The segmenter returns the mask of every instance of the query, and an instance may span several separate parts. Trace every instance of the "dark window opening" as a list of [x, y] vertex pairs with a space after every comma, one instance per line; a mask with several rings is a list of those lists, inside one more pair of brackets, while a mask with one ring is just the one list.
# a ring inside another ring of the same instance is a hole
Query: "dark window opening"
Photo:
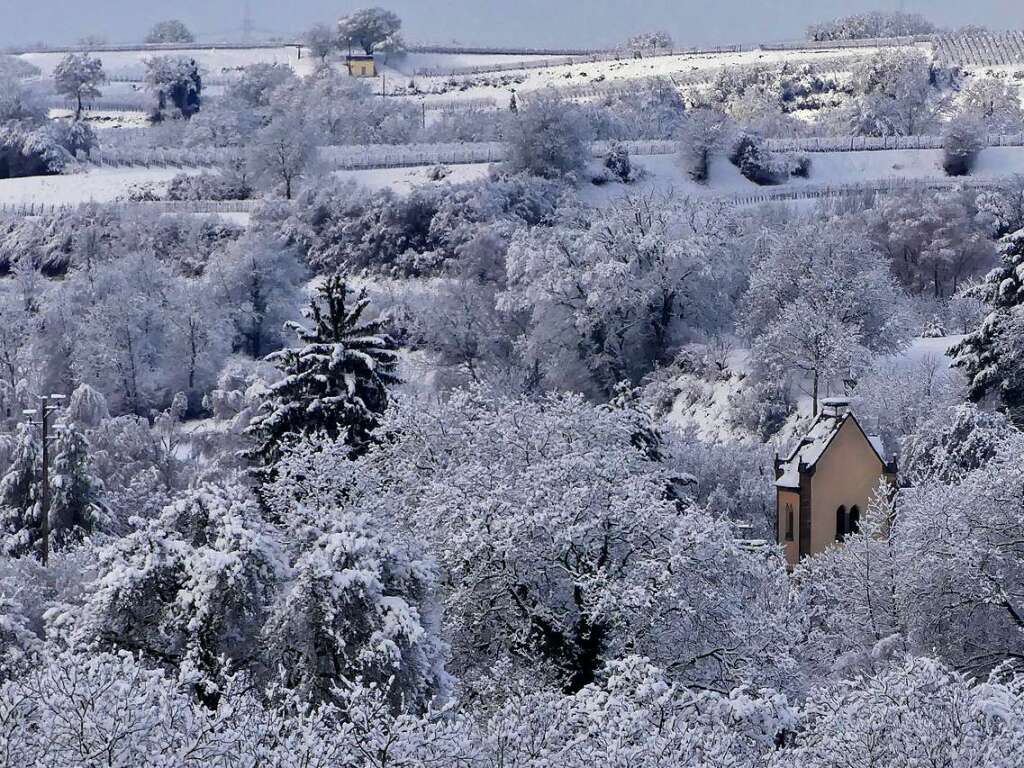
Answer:
[[859, 507], [855, 505], [850, 510], [848, 524], [848, 533], [856, 534], [860, 531], [859, 525], [860, 513]]
[[836, 512], [836, 525], [835, 540], [838, 542], [842, 542], [845, 538], [847, 531], [847, 515], [845, 506], [840, 506]]
[[794, 512], [793, 505], [786, 503], [786, 517], [785, 536], [785, 540], [789, 542], [794, 540]]

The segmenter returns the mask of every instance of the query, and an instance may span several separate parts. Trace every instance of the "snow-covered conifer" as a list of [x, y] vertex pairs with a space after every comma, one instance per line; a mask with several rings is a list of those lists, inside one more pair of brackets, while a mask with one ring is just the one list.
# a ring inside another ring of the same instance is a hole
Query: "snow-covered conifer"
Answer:
[[1024, 424], [1024, 229], [1004, 238], [1001, 245], [1003, 263], [989, 274], [977, 290], [978, 295], [988, 303], [989, 313], [978, 328], [950, 350], [956, 364], [968, 376], [969, 396], [978, 402], [990, 396], [996, 398], [1018, 424]]
[[301, 346], [283, 350], [268, 357], [283, 371], [284, 378], [272, 386], [247, 432], [258, 442], [251, 454], [265, 467], [272, 467], [287, 447], [303, 435], [319, 434], [332, 438], [344, 436], [355, 455], [366, 449], [382, 413], [388, 405], [388, 389], [397, 383], [395, 342], [384, 331], [381, 321], [364, 319], [369, 303], [364, 290], [353, 298], [351, 288], [340, 275], [331, 275], [320, 285], [306, 315], [311, 324], [308, 328], [296, 323], [289, 325], [296, 333]]

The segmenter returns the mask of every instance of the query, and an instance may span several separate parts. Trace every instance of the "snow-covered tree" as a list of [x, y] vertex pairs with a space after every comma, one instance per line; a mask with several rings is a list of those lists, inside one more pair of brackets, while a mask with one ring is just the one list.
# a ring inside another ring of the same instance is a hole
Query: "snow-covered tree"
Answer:
[[641, 33], [628, 38], [622, 47], [627, 50], [632, 51], [643, 51], [660, 50], [664, 49], [671, 50], [674, 46], [674, 41], [670, 33], [664, 30]]
[[275, 89], [288, 85], [294, 86], [296, 82], [295, 74], [290, 65], [281, 63], [258, 62], [244, 67], [237, 78], [233, 79], [226, 92], [226, 96], [252, 109], [258, 109], [270, 106], [272, 95]]
[[240, 487], [229, 485], [200, 487], [177, 499], [151, 521], [135, 520], [136, 531], [112, 541], [99, 552], [103, 574], [89, 594], [75, 631], [78, 642], [100, 649], [126, 650], [168, 670], [183, 684], [190, 686], [206, 704], [216, 705], [220, 690], [235, 665], [248, 665], [257, 649], [260, 627], [283, 564], [274, 532], [263, 522], [258, 504]]
[[980, 153], [984, 147], [984, 127], [977, 118], [969, 114], [959, 114], [949, 121], [943, 131], [943, 148], [944, 152], [943, 167], [946, 173], [951, 176], [964, 176], [970, 173]]
[[164, 111], [171, 104], [186, 121], [199, 111], [201, 103], [202, 81], [198, 66], [193, 58], [163, 56], [146, 59], [144, 63], [146, 68], [145, 85], [157, 100], [153, 119], [162, 120]]
[[735, 232], [735, 219], [720, 206], [693, 201], [642, 197], [619, 202], [596, 214], [584, 214], [564, 226], [522, 231], [513, 238], [506, 260], [507, 288], [498, 298], [500, 308], [530, 318], [522, 345], [527, 365], [534, 366], [544, 385], [609, 396], [617, 384], [626, 379], [635, 384], [658, 364], [670, 362], [678, 346], [702, 329], [711, 330], [728, 320], [734, 267], [722, 239]]
[[525, 107], [521, 107], [509, 123], [506, 136], [508, 147], [507, 167], [513, 172], [526, 172], [540, 177], [553, 179], [580, 172], [592, 158], [590, 128], [578, 107], [567, 102], [555, 93], [541, 93], [533, 96]]
[[1004, 238], [1001, 244], [1002, 264], [988, 275], [977, 291], [988, 305], [989, 313], [978, 328], [950, 350], [956, 364], [968, 377], [968, 393], [973, 400], [980, 401], [990, 396], [996, 398], [1018, 424], [1024, 423], [1024, 229]]
[[400, 31], [402, 24], [401, 19], [394, 13], [378, 7], [357, 10], [339, 19], [338, 24], [338, 39], [343, 46], [357, 45], [365, 54], [370, 55], [378, 48], [396, 37]]
[[145, 37], [145, 44], [190, 43], [195, 41], [195, 37], [182, 21], [173, 19], [156, 22]]
[[249, 171], [254, 178], [259, 179], [272, 189], [279, 188], [286, 199], [291, 200], [296, 184], [304, 178], [310, 165], [316, 159], [317, 145], [314, 131], [310, 127], [304, 115], [286, 114], [277, 117], [269, 124], [256, 133], [248, 152]]
[[707, 182], [710, 170], [710, 163], [717, 153], [724, 151], [732, 139], [734, 128], [727, 115], [719, 111], [706, 107], [701, 107], [685, 113], [677, 134], [680, 160], [687, 173], [697, 182]]
[[[877, 200], [875, 206], [866, 213], [869, 239], [888, 256], [891, 269], [903, 287], [911, 294], [931, 293], [938, 300], [956, 295], [971, 279], [984, 274], [995, 262], [995, 250], [992, 243], [988, 220], [992, 216], [979, 208], [980, 199], [965, 191], [952, 191], [927, 194], [918, 191], [889, 195]], [[860, 227], [856, 221], [848, 220], [851, 227]]]
[[102, 523], [104, 514], [101, 498], [102, 485], [93, 475], [89, 457], [89, 451], [85, 436], [74, 424], [64, 423], [59, 426], [53, 448], [54, 456], [50, 474], [49, 518], [51, 535], [50, 545], [54, 551], [58, 551], [79, 541]]
[[935, 25], [920, 14], [915, 13], [874, 11], [867, 13], [857, 14], [811, 25], [808, 29], [808, 39], [815, 41], [850, 40], [933, 34], [936, 30]]
[[74, 99], [76, 103], [75, 120], [80, 120], [82, 111], [84, 98], [94, 98], [102, 95], [98, 87], [106, 81], [101, 59], [91, 57], [87, 54], [68, 54], [57, 66], [54, 71], [54, 83], [56, 92]]
[[87, 384], [80, 384], [72, 393], [63, 412], [66, 419], [71, 423], [84, 428], [94, 428], [110, 417], [109, 411], [106, 399], [102, 393]]
[[298, 318], [303, 295], [302, 288], [306, 273], [292, 249], [255, 238], [244, 238], [215, 255], [205, 275], [216, 304], [225, 309], [234, 328], [234, 346], [254, 358], [261, 358], [282, 345], [286, 340], [283, 328], [285, 323]]
[[338, 42], [336, 33], [326, 24], [319, 23], [314, 25], [304, 34], [303, 39], [311, 54], [319, 60], [320, 66], [324, 66], [331, 53], [337, 48]]
[[937, 481], [949, 484], [957, 482], [967, 473], [983, 468], [997, 455], [999, 446], [1014, 437], [1012, 424], [1001, 413], [983, 410], [970, 403], [964, 403], [936, 412], [910, 435], [903, 446], [900, 473], [915, 485], [927, 481]]
[[855, 66], [852, 81], [855, 97], [847, 112], [846, 119], [851, 133], [855, 135], [880, 136], [903, 136], [924, 134], [935, 128], [938, 116], [944, 104], [938, 90], [933, 84], [932, 64], [928, 57], [916, 49], [886, 48]]
[[[318, 517], [327, 524], [327, 529], [302, 532], [313, 540], [301, 548], [262, 631], [267, 662], [285, 689], [297, 691], [306, 702], [338, 701], [346, 685], [356, 680], [388, 690], [391, 706], [397, 711], [418, 711], [446, 689], [434, 596], [436, 578], [431, 563], [386, 540], [383, 528], [366, 516], [349, 511], [319, 510]], [[298, 532], [305, 509], [290, 510], [288, 525]]]
[[319, 286], [306, 314], [310, 327], [295, 323], [288, 324], [296, 333], [301, 346], [286, 349], [267, 357], [284, 373], [284, 378], [272, 386], [248, 430], [257, 443], [252, 454], [264, 467], [272, 467], [290, 443], [305, 435], [322, 435], [332, 438], [344, 437], [355, 455], [367, 449], [382, 413], [388, 405], [388, 391], [396, 382], [396, 344], [384, 331], [382, 321], [363, 318], [370, 303], [363, 290], [353, 298], [350, 288], [340, 275], [331, 275]]
[[1017, 133], [1024, 129], [1024, 109], [1021, 104], [1018, 89], [1006, 81], [992, 77], [976, 77], [962, 91], [960, 95], [960, 108], [963, 113], [972, 115], [979, 119], [986, 130], [990, 133]]
[[763, 660], [762, 647], [783, 654], [782, 574], [778, 559], [745, 553], [735, 545], [729, 523], [671, 497], [672, 473], [635, 444], [636, 434], [649, 424], [633, 409], [597, 408], [574, 396], [550, 396], [539, 401], [515, 400], [479, 391], [457, 392], [445, 403], [402, 402], [390, 413], [386, 430], [395, 438], [357, 463], [336, 461], [323, 476], [344, 477], [349, 503], [374, 512], [374, 517], [424, 543], [438, 556], [447, 589], [444, 613], [452, 628], [454, 671], [475, 678], [499, 661], [507, 661], [531, 678], [576, 691], [593, 682], [604, 664], [631, 651], [655, 658], [677, 679], [715, 687], [739, 680], [777, 680], [775, 663]]
[[787, 371], [799, 371], [809, 382], [815, 413], [822, 387], [850, 377], [865, 369], [872, 353], [899, 351], [909, 336], [903, 318], [903, 303], [897, 285], [880, 254], [863, 241], [848, 237], [839, 220], [790, 227], [763, 239], [752, 267], [749, 286], [743, 299], [741, 330], [754, 342], [755, 359], [769, 371], [784, 377]]
[[3, 537], [1, 543], [3, 554], [9, 556], [21, 556], [32, 553], [42, 542], [41, 451], [39, 435], [32, 425], [24, 423], [19, 426], [7, 468], [0, 482], [0, 528]]
[[165, 380], [167, 387], [186, 394], [193, 409], [200, 403], [203, 394], [211, 389], [231, 349], [233, 332], [226, 308], [218, 304], [210, 284], [194, 279], [178, 281], [173, 287], [169, 299], [172, 309], [168, 314], [169, 324], [167, 357], [177, 363]]

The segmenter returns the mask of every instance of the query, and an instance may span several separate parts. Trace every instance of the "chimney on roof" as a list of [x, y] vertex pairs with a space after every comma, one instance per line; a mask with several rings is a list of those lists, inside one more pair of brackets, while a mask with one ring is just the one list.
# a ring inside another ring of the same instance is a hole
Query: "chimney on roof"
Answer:
[[821, 402], [823, 415], [833, 416], [837, 418], [842, 416], [849, 412], [850, 408], [850, 399], [841, 397], [824, 398]]

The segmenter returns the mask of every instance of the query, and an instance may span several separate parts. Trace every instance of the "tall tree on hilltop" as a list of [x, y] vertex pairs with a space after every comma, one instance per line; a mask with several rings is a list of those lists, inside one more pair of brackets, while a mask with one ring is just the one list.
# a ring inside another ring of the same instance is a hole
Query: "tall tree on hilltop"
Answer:
[[382, 329], [380, 321], [363, 321], [363, 315], [370, 302], [361, 290], [353, 303], [350, 298], [351, 291], [341, 276], [335, 274], [325, 280], [305, 315], [312, 321], [309, 329], [298, 323], [288, 324], [297, 333], [301, 346], [282, 350], [267, 357], [284, 372], [284, 379], [273, 386], [247, 432], [258, 442], [250, 455], [265, 467], [273, 466], [290, 443], [305, 435], [322, 434], [333, 439], [344, 437], [355, 456], [365, 450], [388, 402], [388, 388], [399, 381], [396, 375], [396, 343]]

